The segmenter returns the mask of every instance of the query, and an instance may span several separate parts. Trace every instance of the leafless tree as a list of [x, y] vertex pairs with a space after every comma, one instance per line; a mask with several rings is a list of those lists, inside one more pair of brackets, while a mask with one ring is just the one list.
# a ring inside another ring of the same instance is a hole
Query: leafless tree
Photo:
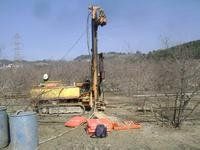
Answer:
[[[192, 101], [194, 98], [198, 93], [200, 89], [200, 64], [198, 60], [193, 59], [192, 54], [191, 54], [189, 49], [183, 45], [182, 46], [178, 46], [174, 52], [173, 50], [171, 57], [168, 58], [163, 61], [159, 61], [160, 66], [158, 70], [159, 70], [158, 75], [157, 86], [159, 90], [164, 92], [168, 100], [164, 102], [161, 101], [157, 104], [159, 104], [160, 112], [159, 111], [160, 116], [162, 119], [162, 121], [166, 121], [170, 123], [173, 127], [179, 127], [183, 124], [181, 123], [186, 120], [195, 110], [198, 106], [200, 103], [200, 101]], [[165, 106], [162, 105], [165, 104]]]

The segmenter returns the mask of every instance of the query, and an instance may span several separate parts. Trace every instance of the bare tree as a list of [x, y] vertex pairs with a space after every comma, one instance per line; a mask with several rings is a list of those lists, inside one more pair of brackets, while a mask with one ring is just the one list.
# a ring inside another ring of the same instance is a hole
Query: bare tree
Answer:
[[[198, 106], [200, 103], [200, 101], [192, 101], [193, 99], [198, 93], [200, 89], [200, 64], [198, 60], [193, 59], [192, 55], [189, 50], [187, 46], [182, 45], [177, 47], [174, 51], [172, 51], [170, 56], [163, 61], [159, 61], [160, 67], [158, 75], [157, 86], [159, 87], [158, 89], [164, 92], [166, 97], [167, 97], [168, 101], [163, 102], [159, 101], [158, 105], [160, 109], [159, 114], [162, 119], [160, 120], [169, 122], [172, 126], [176, 128], [181, 126], [182, 122], [186, 120]], [[174, 94], [171, 93], [176, 93]]]

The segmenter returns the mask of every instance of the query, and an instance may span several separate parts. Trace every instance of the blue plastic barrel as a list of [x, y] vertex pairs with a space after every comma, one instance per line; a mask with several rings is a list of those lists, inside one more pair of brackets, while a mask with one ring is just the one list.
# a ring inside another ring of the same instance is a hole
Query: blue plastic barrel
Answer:
[[0, 106], [0, 149], [6, 147], [9, 143], [9, 129], [8, 120], [8, 116], [6, 111], [6, 107], [2, 106]]
[[38, 129], [37, 116], [35, 112], [19, 112], [19, 113], [12, 115], [9, 116], [10, 132], [11, 143], [10, 144], [12, 150], [36, 150], [38, 145]]

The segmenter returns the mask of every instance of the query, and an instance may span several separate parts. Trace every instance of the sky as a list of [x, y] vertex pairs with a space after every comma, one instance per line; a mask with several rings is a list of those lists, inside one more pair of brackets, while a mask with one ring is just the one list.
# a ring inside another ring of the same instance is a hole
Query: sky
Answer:
[[98, 46], [100, 52], [107, 52], [111, 51], [122, 52], [128, 52], [132, 53], [139, 51], [146, 53], [153, 50], [163, 48], [163, 40], [168, 39], [173, 44], [187, 42], [200, 39], [200, 0], [0, 0], [0, 58], [13, 59], [15, 54], [16, 42], [15, 34], [19, 34], [21, 38], [18, 38], [20, 57], [26, 60], [31, 60], [52, 59], [56, 60], [63, 59], [70, 60], [82, 54], [88, 54], [87, 41], [87, 26], [88, 6], [92, 4], [101, 6], [105, 11], [107, 18], [107, 25], [103, 27], [99, 27], [98, 34]]

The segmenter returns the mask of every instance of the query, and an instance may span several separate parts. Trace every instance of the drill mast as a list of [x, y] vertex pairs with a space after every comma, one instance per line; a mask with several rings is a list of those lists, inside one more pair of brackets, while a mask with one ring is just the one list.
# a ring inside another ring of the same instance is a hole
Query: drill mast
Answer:
[[100, 86], [101, 82], [104, 77], [103, 78], [104, 73], [103, 68], [103, 56], [102, 54], [98, 54], [98, 46], [97, 41], [98, 43], [97, 35], [98, 27], [106, 25], [106, 17], [103, 10], [100, 7], [96, 6], [91, 6], [89, 8], [91, 12], [91, 18], [92, 36], [92, 50], [91, 48], [92, 54], [92, 64], [91, 68], [92, 86], [92, 96], [95, 104], [99, 102], [99, 97], [101, 93], [100, 90]]

